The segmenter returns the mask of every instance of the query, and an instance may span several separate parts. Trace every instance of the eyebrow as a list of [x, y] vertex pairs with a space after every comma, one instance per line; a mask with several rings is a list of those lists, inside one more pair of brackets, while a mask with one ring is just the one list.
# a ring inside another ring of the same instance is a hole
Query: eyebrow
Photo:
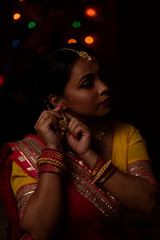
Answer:
[[83, 80], [84, 79], [87, 77], [94, 76], [94, 74], [92, 73], [88, 73], [90, 74], [87, 74], [81, 77], [81, 78], [78, 83], [81, 83]]

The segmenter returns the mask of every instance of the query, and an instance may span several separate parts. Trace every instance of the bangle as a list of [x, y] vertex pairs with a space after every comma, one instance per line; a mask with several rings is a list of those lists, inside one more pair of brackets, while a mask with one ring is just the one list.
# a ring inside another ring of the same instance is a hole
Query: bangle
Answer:
[[110, 167], [110, 168], [105, 174], [103, 178], [99, 180], [101, 181], [98, 182], [98, 184], [102, 184], [107, 180], [114, 174], [117, 169], [112, 163]]
[[56, 173], [60, 175], [61, 176], [62, 176], [66, 173], [63, 171], [61, 171], [63, 170], [51, 164], [44, 163], [46, 164], [42, 164], [39, 169], [40, 170], [40, 174], [45, 173]]
[[66, 173], [67, 169], [66, 165], [65, 164], [65, 160], [64, 156], [58, 151], [53, 149], [51, 149], [46, 148], [42, 150], [42, 154], [40, 158], [38, 159], [37, 163], [38, 169], [39, 167], [40, 174], [43, 173], [56, 173], [60, 175], [64, 175]]
[[105, 159], [100, 155], [99, 155], [97, 159], [94, 167], [90, 175], [92, 179], [92, 183], [95, 184], [95, 183], [98, 184], [102, 184], [113, 175], [117, 168], [112, 164], [112, 159], [107, 160]]
[[94, 178], [95, 175], [96, 177], [96, 175], [106, 162], [107, 161], [103, 158], [101, 157], [103, 156], [99, 155], [96, 161], [95, 167], [93, 169], [91, 173], [91, 177]]
[[65, 162], [65, 158], [64, 157], [59, 151], [55, 150], [51, 149], [53, 150], [48, 150], [48, 147], [47, 149], [43, 149], [42, 152], [41, 158], [52, 158], [58, 160], [62, 162]]
[[64, 163], [59, 161], [55, 159], [49, 158], [39, 158], [37, 162], [37, 166], [39, 167], [43, 164], [47, 164], [47, 163], [58, 167], [66, 172], [67, 169], [65, 164]]
[[106, 172], [112, 163], [112, 160], [108, 160], [103, 166], [102, 168], [101, 166], [101, 168], [93, 178], [93, 184], [99, 181]]

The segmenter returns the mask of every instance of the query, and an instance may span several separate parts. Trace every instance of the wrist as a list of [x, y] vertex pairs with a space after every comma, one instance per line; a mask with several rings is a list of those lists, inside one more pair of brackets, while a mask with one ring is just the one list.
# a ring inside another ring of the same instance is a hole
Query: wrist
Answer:
[[93, 150], [91, 149], [89, 150], [85, 153], [80, 155], [79, 157], [85, 162], [88, 167], [92, 170], [96, 162], [99, 155]]
[[60, 147], [61, 146], [57, 146], [53, 144], [47, 144], [46, 147], [46, 149], [51, 150], [52, 150], [55, 151], [53, 150], [59, 151]]

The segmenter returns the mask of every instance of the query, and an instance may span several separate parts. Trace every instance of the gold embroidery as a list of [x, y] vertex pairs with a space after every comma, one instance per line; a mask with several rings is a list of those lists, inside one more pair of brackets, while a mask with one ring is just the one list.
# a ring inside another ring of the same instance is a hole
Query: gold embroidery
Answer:
[[[17, 145], [13, 148], [16, 149], [18, 149], [21, 155], [17, 158], [22, 162], [23, 162], [27, 161], [25, 162], [29, 165], [28, 166], [26, 169], [29, 171], [36, 171], [38, 174], [37, 161], [37, 160], [41, 154], [42, 150], [44, 146], [40, 143], [39, 144], [38, 140], [31, 137], [27, 137], [22, 140], [15, 143]], [[38, 180], [38, 176], [36, 179]]]
[[92, 179], [90, 178], [90, 174], [91, 172], [83, 162], [83, 161], [77, 158], [77, 160], [74, 155], [71, 151], [68, 155], [73, 160], [69, 159], [68, 164], [69, 170], [74, 182], [74, 184], [77, 190], [81, 195], [85, 197], [95, 206], [107, 217], [108, 223], [118, 224], [121, 220], [124, 213], [124, 211], [125, 207], [118, 202], [110, 193], [101, 188], [97, 187], [97, 186], [92, 184]]
[[155, 182], [155, 176], [154, 178], [153, 172], [151, 167], [150, 162], [149, 160], [140, 160], [129, 164], [128, 167], [128, 172], [132, 175], [141, 177], [147, 180], [152, 183], [154, 180]]
[[35, 170], [33, 166], [26, 169], [29, 171], [31, 171]]
[[16, 195], [17, 202], [19, 214], [21, 218], [23, 215], [24, 210], [26, 206], [26, 205], [28, 202], [33, 193], [34, 193], [37, 186], [37, 184], [29, 184], [31, 185], [26, 185], [20, 188]]

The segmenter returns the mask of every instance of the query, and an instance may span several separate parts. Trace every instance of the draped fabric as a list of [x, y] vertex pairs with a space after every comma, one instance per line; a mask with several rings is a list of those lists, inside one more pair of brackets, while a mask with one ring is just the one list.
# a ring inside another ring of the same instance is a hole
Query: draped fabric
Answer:
[[20, 239], [21, 231], [20, 232], [19, 221], [19, 217], [16, 200], [12, 190], [10, 182], [10, 178], [12, 170], [12, 159], [7, 157], [11, 154], [12, 150], [9, 145], [5, 145], [4, 144], [3, 149], [0, 154], [1, 163], [0, 172], [0, 190], [2, 198], [4, 203], [5, 209], [7, 216], [8, 220], [7, 231], [7, 240], [16, 240]]
[[[117, 225], [117, 231], [119, 231], [118, 225], [121, 221], [124, 210], [124, 208], [111, 194], [92, 184], [90, 177], [90, 171], [82, 161], [72, 153], [69, 151], [67, 155], [68, 159], [68, 173], [66, 185], [66, 194], [68, 204], [67, 208], [66, 221], [68, 224], [66, 231], [69, 235], [69, 239], [74, 239], [75, 233], [77, 236], [77, 231], [81, 232], [87, 230], [88, 237], [91, 237], [93, 233], [88, 228], [88, 224], [97, 228], [97, 231], [101, 230], [101, 237], [98, 239], [105, 239], [106, 229], [108, 229], [107, 235], [113, 236], [117, 234], [111, 229]], [[10, 234], [15, 236], [13, 240], [20, 239], [19, 219], [23, 214], [24, 209], [30, 197], [36, 189], [36, 183], [31, 184], [27, 184], [19, 189], [16, 194], [16, 201], [12, 190], [10, 181], [12, 161], [19, 165], [26, 173], [38, 182], [39, 177], [37, 165], [36, 163], [41, 154], [44, 145], [38, 136], [34, 135], [29, 135], [22, 140], [4, 146], [1, 151], [1, 156], [6, 153], [6, 157], [4, 161], [4, 167], [7, 171], [11, 169], [7, 176], [7, 181], [8, 185], [6, 185], [6, 181], [2, 183], [3, 189], [9, 189], [10, 194], [6, 193], [8, 200], [6, 203], [6, 209], [8, 209], [8, 216], [10, 223], [12, 223], [8, 232], [8, 239], [11, 239]], [[10, 202], [12, 202], [16, 212], [13, 212], [13, 207], [9, 208]], [[9, 151], [5, 152], [7, 147]], [[8, 164], [11, 165], [8, 170]], [[27, 240], [26, 236], [22, 238]]]
[[[68, 170], [65, 181], [66, 190], [65, 192], [66, 214], [66, 220], [62, 235], [60, 239], [70, 240], [73, 239], [79, 240], [84, 239], [94, 239], [101, 240], [105, 239], [110, 240], [110, 239], [114, 240], [125, 239], [121, 235], [122, 220], [126, 209], [113, 195], [102, 187], [92, 184], [92, 180], [90, 176], [91, 171], [88, 169], [87, 165], [72, 152], [70, 151], [62, 151], [66, 158], [68, 158], [67, 165]], [[23, 214], [27, 203], [36, 189], [39, 179], [39, 173], [37, 165], [37, 160], [41, 155], [42, 150], [45, 146], [41, 139], [36, 135], [28, 135], [23, 139], [13, 143], [6, 144], [2, 147], [0, 155], [0, 188], [5, 205], [9, 222], [8, 227], [8, 239], [16, 240], [20, 239], [30, 239], [28, 235], [22, 235], [19, 225], [19, 220]], [[143, 139], [137, 130], [129, 125], [123, 129], [122, 125], [117, 124], [114, 139], [112, 156], [113, 162], [120, 170], [133, 175], [142, 177], [153, 184], [156, 184], [150, 165], [148, 156]], [[17, 179], [19, 184], [17, 190], [14, 189], [12, 180], [15, 176], [11, 175], [13, 168], [19, 171]]]

